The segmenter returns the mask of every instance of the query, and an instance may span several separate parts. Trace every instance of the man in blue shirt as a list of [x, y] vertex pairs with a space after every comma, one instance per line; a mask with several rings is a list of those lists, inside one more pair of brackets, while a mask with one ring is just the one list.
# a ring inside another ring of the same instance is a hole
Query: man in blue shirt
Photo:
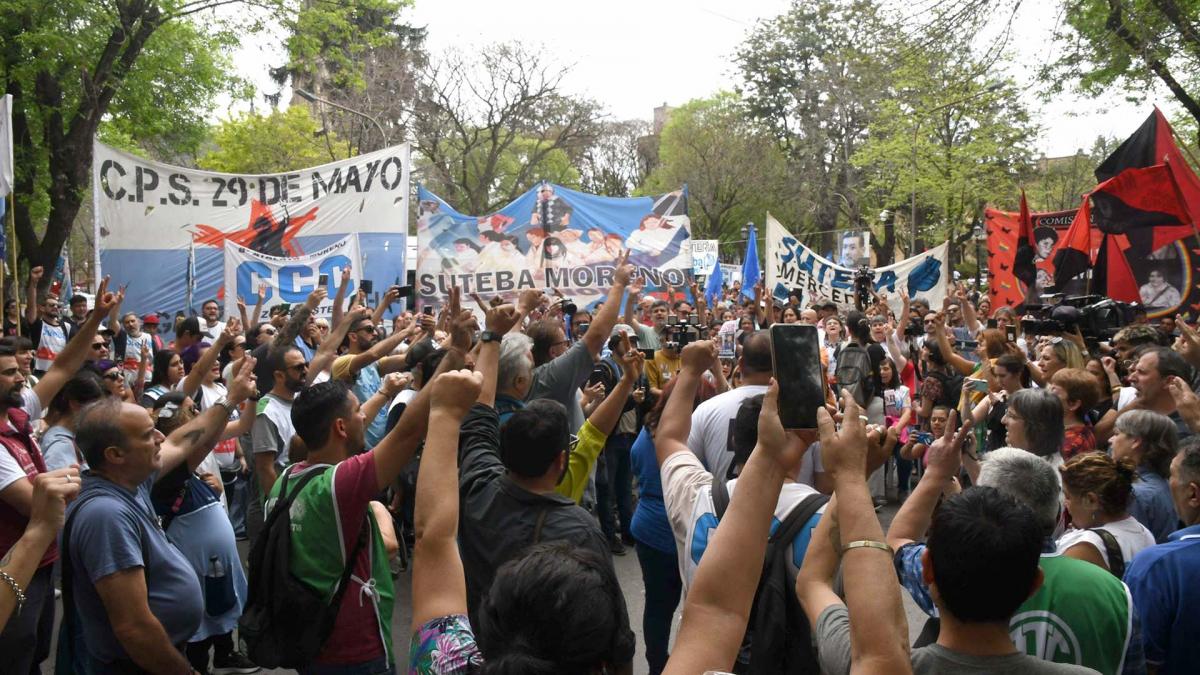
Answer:
[[1147, 663], [1163, 674], [1194, 672], [1200, 661], [1200, 614], [1197, 610], [1200, 605], [1200, 520], [1200, 439], [1194, 437], [1183, 443], [1171, 466], [1170, 489], [1178, 513], [1186, 526], [1170, 535], [1167, 542], [1143, 550], [1135, 556], [1125, 576], [1141, 622]]

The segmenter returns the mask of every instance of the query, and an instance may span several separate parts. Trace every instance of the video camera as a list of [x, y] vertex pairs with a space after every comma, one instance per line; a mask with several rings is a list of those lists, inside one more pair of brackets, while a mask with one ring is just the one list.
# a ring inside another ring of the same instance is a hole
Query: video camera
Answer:
[[[1022, 332], [1035, 336], [1071, 332], [1078, 328], [1084, 339], [1109, 340], [1121, 329], [1133, 320], [1138, 304], [1121, 302], [1099, 295], [1063, 297], [1056, 304], [1027, 305], [1025, 317], [1021, 319]], [[1043, 298], [1053, 300], [1057, 296], [1043, 296]]]
[[701, 326], [695, 313], [690, 313], [682, 317], [675, 315], [669, 315], [666, 330], [666, 339], [663, 348], [680, 351], [692, 342], [700, 340], [706, 331], [705, 327]]
[[872, 294], [875, 274], [871, 266], [863, 265], [856, 271], [854, 279], [855, 297], [856, 308], [861, 312]]

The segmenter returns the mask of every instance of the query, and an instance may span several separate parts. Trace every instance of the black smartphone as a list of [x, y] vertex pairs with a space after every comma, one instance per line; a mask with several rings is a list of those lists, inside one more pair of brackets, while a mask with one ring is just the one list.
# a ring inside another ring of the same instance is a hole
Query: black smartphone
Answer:
[[1005, 329], [1006, 331], [1007, 340], [1010, 342], [1016, 343], [1017, 339], [1016, 331], [1016, 327], [1012, 325], [1006, 325]]
[[328, 288], [329, 278], [329, 274], [320, 274], [318, 282], [318, 287], [324, 288]]
[[779, 403], [780, 420], [785, 429], [814, 429], [817, 425], [816, 411], [825, 404], [825, 400], [816, 326], [802, 324], [773, 324], [770, 328], [770, 333], [774, 376], [780, 388]]
[[392, 286], [398, 290], [398, 299], [411, 299], [413, 296], [413, 286], [404, 286], [396, 285]]
[[431, 305], [425, 305], [422, 310], [424, 314], [431, 316], [434, 314], [434, 307]]
[[656, 351], [657, 350], [647, 348], [645, 349], [640, 349], [640, 350], [647, 361], [653, 361]]
[[590, 326], [590, 322], [582, 322], [578, 324], [573, 326], [573, 333], [574, 337], [579, 337], [584, 335], [588, 330]]
[[372, 280], [368, 279], [362, 279], [360, 282], [360, 289], [365, 293], [369, 295], [373, 293], [373, 284]]

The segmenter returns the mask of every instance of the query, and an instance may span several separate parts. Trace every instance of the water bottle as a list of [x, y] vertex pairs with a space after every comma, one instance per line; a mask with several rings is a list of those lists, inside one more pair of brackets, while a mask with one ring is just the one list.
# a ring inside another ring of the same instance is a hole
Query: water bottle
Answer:
[[233, 587], [232, 578], [226, 575], [223, 563], [215, 554], [209, 557], [209, 568], [203, 580], [205, 600], [205, 610], [208, 615], [214, 617], [221, 616], [236, 605], [236, 594]]

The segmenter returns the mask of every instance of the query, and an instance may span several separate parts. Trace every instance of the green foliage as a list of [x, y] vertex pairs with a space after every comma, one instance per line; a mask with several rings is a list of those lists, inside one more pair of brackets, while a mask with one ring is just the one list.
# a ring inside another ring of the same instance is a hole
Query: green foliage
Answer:
[[1125, 99], [1139, 103], [1164, 85], [1194, 120], [1200, 121], [1200, 103], [1196, 99], [1200, 89], [1200, 34], [1197, 30], [1197, 22], [1200, 18], [1200, 0], [1072, 0], [1064, 3], [1065, 25], [1055, 36], [1060, 48], [1057, 58], [1042, 69], [1040, 75], [1050, 93], [1073, 89], [1092, 96], [1112, 96], [1114, 91], [1125, 90]]
[[918, 237], [928, 244], [964, 235], [985, 204], [1011, 202], [1023, 177], [1030, 172], [1036, 128], [1021, 100], [1021, 90], [1011, 82], [989, 83], [985, 78], [986, 68], [972, 61], [963, 45], [943, 44], [935, 50], [909, 50], [907, 59], [895, 65], [889, 96], [879, 103], [868, 140], [852, 159], [864, 174], [866, 193], [863, 198], [874, 210], [889, 209], [906, 214], [911, 227], [910, 201], [916, 189]]
[[370, 50], [394, 44], [403, 28], [396, 23], [401, 10], [412, 5], [412, 0], [354, 0], [350, 2], [303, 2], [294, 14], [283, 22], [290, 35], [287, 40], [288, 66], [275, 72], [278, 83], [283, 84], [289, 74], [307, 87], [312, 82], [321, 82], [320, 93], [325, 93], [326, 87], [342, 91], [361, 91], [366, 85], [363, 75], [362, 61]]
[[861, 181], [858, 168], [850, 160], [865, 139], [879, 100], [885, 95], [893, 63], [899, 59], [885, 39], [895, 30], [874, 0], [818, 0], [814, 2], [794, 1], [786, 13], [755, 26], [736, 57], [744, 82], [741, 88], [751, 117], [770, 131], [786, 154], [792, 179], [790, 191], [802, 208], [797, 221], [788, 224], [801, 230], [826, 230], [860, 225], [865, 217], [858, 199]]
[[[53, 265], [66, 241], [90, 187], [93, 140], [97, 137], [154, 158], [173, 160], [194, 153], [208, 130], [205, 120], [218, 95], [239, 86], [226, 55], [245, 27], [236, 19], [222, 19], [210, 10], [223, 0], [111, 0], [107, 2], [64, 0], [48, 3], [31, 0], [0, 0], [0, 73], [5, 91], [13, 95], [15, 183], [14, 217], [21, 256], [33, 265]], [[258, 4], [279, 4], [283, 0], [259, 0]]]
[[783, 154], [767, 131], [751, 119], [744, 103], [736, 93], [722, 92], [710, 98], [694, 100], [673, 111], [662, 132], [659, 153], [660, 161], [639, 191], [642, 195], [668, 192], [687, 184], [693, 234], [697, 238], [731, 240], [739, 239], [740, 227], [749, 221], [761, 223], [768, 208], [778, 217], [786, 219], [790, 217], [787, 164]]
[[216, 147], [200, 157], [197, 163], [200, 168], [221, 172], [252, 174], [280, 173], [345, 158], [345, 146], [327, 134], [317, 135], [319, 126], [309, 113], [307, 106], [295, 105], [283, 111], [275, 110], [267, 115], [247, 113], [222, 122], [213, 130], [212, 141]]

